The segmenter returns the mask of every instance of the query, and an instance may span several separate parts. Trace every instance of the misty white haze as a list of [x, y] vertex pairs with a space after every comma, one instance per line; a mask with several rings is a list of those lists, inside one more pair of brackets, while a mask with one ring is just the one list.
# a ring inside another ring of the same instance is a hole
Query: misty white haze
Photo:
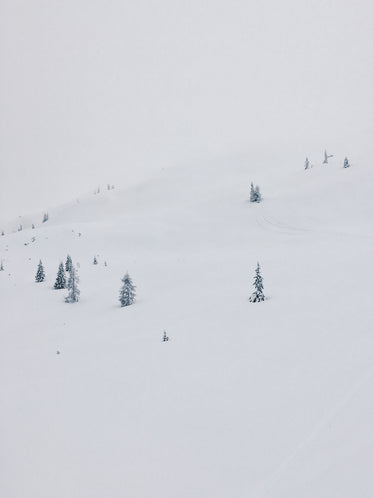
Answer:
[[90, 191], [99, 183], [113, 182], [123, 187], [165, 167], [239, 155], [249, 158], [253, 148], [277, 150], [282, 162], [291, 153], [301, 160], [305, 154], [321, 154], [325, 147], [335, 150], [343, 143], [347, 153], [356, 155], [371, 144], [373, 114], [371, 93], [373, 84], [371, 2], [367, 1], [199, 1], [109, 1], [3, 0], [1, 4], [0, 153], [1, 178], [0, 191], [0, 221], [6, 220], [65, 201]]
[[372, 270], [373, 224], [373, 4], [367, 1], [119, 0], [0, 0], [0, 496], [6, 498], [371, 498], [373, 494], [373, 285]]

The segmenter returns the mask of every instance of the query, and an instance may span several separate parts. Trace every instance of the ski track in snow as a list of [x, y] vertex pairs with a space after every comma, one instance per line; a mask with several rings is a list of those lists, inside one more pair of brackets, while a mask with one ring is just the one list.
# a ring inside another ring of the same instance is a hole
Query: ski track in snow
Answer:
[[373, 369], [364, 374], [356, 384], [350, 389], [347, 392], [340, 402], [335, 405], [326, 416], [321, 418], [320, 422], [316, 424], [310, 434], [303, 439], [295, 448], [278, 466], [269, 477], [254, 490], [253, 498], [266, 498], [272, 491], [276, 483], [286, 471], [290, 464], [296, 460], [318, 436], [343, 410], [349, 403], [351, 403], [360, 390], [373, 379]]
[[302, 234], [306, 232], [311, 232], [311, 229], [307, 228], [297, 227], [294, 226], [279, 220], [267, 214], [263, 215], [257, 216], [256, 220], [258, 225], [262, 228], [266, 230], [277, 232], [282, 234], [291, 235], [295, 235]]

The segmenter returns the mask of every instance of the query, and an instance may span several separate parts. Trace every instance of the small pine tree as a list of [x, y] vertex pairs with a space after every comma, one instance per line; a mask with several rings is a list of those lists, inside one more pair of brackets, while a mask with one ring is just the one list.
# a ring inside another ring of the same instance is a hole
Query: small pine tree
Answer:
[[255, 290], [252, 294], [249, 299], [250, 302], [260, 302], [265, 300], [265, 297], [263, 293], [263, 279], [260, 272], [260, 267], [259, 263], [257, 263], [257, 267], [255, 271], [255, 275], [253, 285]]
[[251, 182], [250, 191], [250, 202], [253, 202], [260, 203], [262, 199], [259, 186], [254, 187], [253, 182]]
[[136, 288], [131, 279], [131, 278], [127, 272], [122, 279], [123, 284], [120, 290], [119, 299], [122, 308], [133, 304], [135, 300], [135, 296], [136, 294], [135, 290]]
[[98, 263], [96, 256], [94, 256], [93, 264], [95, 265], [99, 264]]
[[35, 225], [33, 223], [32, 225], [32, 229], [35, 229]]
[[79, 282], [79, 278], [77, 274], [77, 271], [73, 265], [71, 265], [67, 287], [69, 291], [68, 296], [66, 296], [65, 301], [65, 302], [70, 303], [74, 303], [79, 301], [80, 293], [80, 291], [78, 287]]
[[49, 216], [47, 212], [45, 213], [44, 213], [42, 222], [45, 223], [47, 220], [48, 222]]
[[1, 235], [4, 236], [5, 234], [4, 230], [2, 230]]
[[23, 228], [21, 224], [20, 224], [18, 228], [18, 231], [22, 231]]
[[107, 262], [105, 260], [104, 265], [106, 268], [107, 266]]
[[65, 268], [66, 272], [69, 272], [71, 270], [72, 264], [72, 260], [70, 255], [67, 255], [66, 261], [65, 264]]
[[306, 157], [304, 168], [306, 170], [310, 169], [310, 163], [308, 157]]
[[1, 259], [0, 266], [0, 271], [4, 271], [3, 261]]
[[45, 274], [44, 269], [42, 263], [42, 261], [40, 260], [38, 265], [37, 272], [35, 277], [35, 281], [39, 283], [44, 281], [45, 279]]
[[58, 271], [56, 279], [54, 286], [54, 289], [65, 289], [66, 287], [66, 277], [63, 263], [61, 262], [59, 265]]
[[346, 168], [350, 167], [350, 165], [347, 157], [345, 157], [344, 162], [344, 163], [343, 167]]
[[165, 342], [169, 341], [169, 337], [167, 335], [166, 330], [164, 330], [163, 337], [162, 341]]
[[328, 159], [333, 157], [333, 155], [328, 155], [326, 149], [324, 152], [324, 159], [323, 164], [328, 164]]

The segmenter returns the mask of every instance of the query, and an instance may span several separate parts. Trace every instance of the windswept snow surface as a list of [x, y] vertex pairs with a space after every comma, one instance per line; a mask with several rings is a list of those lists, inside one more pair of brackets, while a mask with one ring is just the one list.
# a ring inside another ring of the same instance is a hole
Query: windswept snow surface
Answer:
[[[351, 159], [352, 167], [344, 170], [342, 154], [325, 166], [317, 164], [310, 171], [302, 171], [302, 163], [263, 165], [258, 161], [221, 161], [195, 167], [170, 169], [137, 187], [106, 190], [50, 213], [50, 221], [40, 226], [0, 237], [0, 254], [6, 271], [0, 273], [1, 311], [0, 378], [1, 466], [0, 496], [7, 498], [344, 498], [373, 496], [373, 316], [372, 241], [373, 177], [371, 163]], [[69, 252], [79, 268], [81, 299], [76, 305], [63, 302], [67, 292], [52, 289], [59, 265]], [[122, 277], [127, 270], [137, 286], [137, 300], [134, 306], [120, 308], [118, 298]], [[261, 264], [266, 302], [254, 304], [248, 302], [257, 261]], [[261, 185], [262, 204], [248, 204], [250, 182]], [[37, 284], [34, 278], [39, 258], [43, 261], [47, 281]], [[164, 328], [171, 341], [162, 343]], [[100, 264], [92, 265], [95, 254]]]

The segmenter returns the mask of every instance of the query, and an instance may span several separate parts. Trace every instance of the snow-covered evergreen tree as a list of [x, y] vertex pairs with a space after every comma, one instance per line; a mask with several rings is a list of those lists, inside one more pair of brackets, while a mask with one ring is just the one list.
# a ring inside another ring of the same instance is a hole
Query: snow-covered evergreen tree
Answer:
[[1, 259], [0, 264], [0, 271], [4, 271], [3, 261]]
[[167, 335], [166, 330], [164, 330], [163, 338], [162, 341], [165, 342], [169, 341], [169, 337]]
[[4, 230], [2, 230], [1, 235], [4, 236], [5, 234]]
[[119, 300], [121, 304], [121, 307], [125, 307], [133, 304], [135, 300], [135, 296], [136, 294], [135, 290], [136, 288], [132, 281], [132, 280], [128, 273], [126, 273], [122, 279], [123, 284], [120, 290]]
[[18, 231], [22, 231], [23, 228], [21, 223], [18, 228]]
[[96, 256], [94, 256], [93, 263], [95, 265], [99, 264], [98, 263]]
[[70, 303], [74, 303], [79, 301], [80, 293], [80, 291], [78, 287], [79, 282], [79, 278], [77, 272], [77, 271], [73, 265], [72, 264], [70, 269], [68, 281], [67, 288], [69, 291], [68, 295], [65, 299], [65, 302]]
[[45, 279], [45, 272], [42, 263], [42, 261], [40, 260], [38, 265], [37, 272], [35, 277], [35, 281], [39, 283], [44, 281]]
[[306, 157], [304, 168], [305, 170], [310, 169], [310, 163], [308, 157]]
[[343, 167], [346, 168], [350, 167], [350, 165], [347, 157], [345, 157], [344, 162], [344, 163]]
[[33, 223], [32, 225], [32, 229], [35, 229], [35, 225]]
[[59, 265], [58, 271], [56, 279], [54, 286], [55, 289], [65, 289], [66, 287], [66, 277], [63, 263], [61, 262]]
[[257, 302], [264, 301], [265, 297], [263, 293], [263, 279], [260, 272], [260, 266], [258, 261], [257, 266], [257, 267], [255, 271], [255, 275], [253, 285], [255, 290], [249, 298], [250, 302]]
[[333, 155], [328, 155], [326, 149], [324, 152], [324, 159], [323, 164], [328, 164], [328, 159], [333, 157]]
[[44, 213], [42, 222], [45, 223], [47, 220], [48, 222], [49, 216], [47, 212], [45, 213]]
[[258, 203], [261, 202], [261, 198], [262, 199], [259, 186], [254, 187], [253, 182], [251, 182], [250, 191], [250, 202], [254, 202]]
[[66, 261], [65, 264], [65, 269], [68, 273], [71, 269], [72, 265], [72, 260], [70, 255], [67, 255]]

